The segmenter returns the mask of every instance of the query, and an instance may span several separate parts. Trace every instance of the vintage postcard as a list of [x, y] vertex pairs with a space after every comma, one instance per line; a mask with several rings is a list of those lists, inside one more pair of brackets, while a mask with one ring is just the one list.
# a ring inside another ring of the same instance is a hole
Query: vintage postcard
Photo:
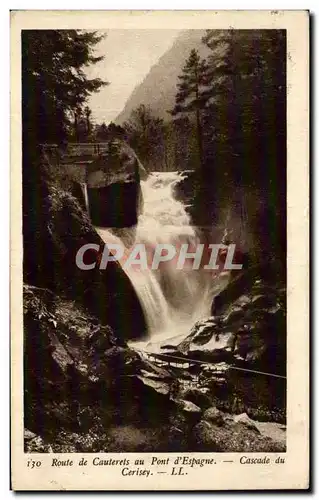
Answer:
[[309, 248], [309, 13], [305, 11], [15, 11], [11, 12], [11, 337], [12, 397], [11, 474], [13, 490], [261, 490], [309, 488]]

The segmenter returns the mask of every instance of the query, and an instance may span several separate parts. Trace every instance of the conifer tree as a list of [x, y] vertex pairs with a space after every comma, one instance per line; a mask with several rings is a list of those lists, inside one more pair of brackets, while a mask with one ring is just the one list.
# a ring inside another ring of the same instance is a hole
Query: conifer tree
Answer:
[[[263, 185], [265, 172], [264, 164], [285, 164], [286, 81], [285, 70], [286, 50], [284, 30], [207, 30], [202, 42], [211, 50], [207, 60], [206, 80], [207, 85], [204, 94], [207, 101], [207, 121], [205, 129], [211, 135], [207, 142], [213, 149], [214, 156], [225, 157], [224, 164], [233, 165], [233, 175], [237, 183], [241, 179], [248, 184], [254, 179]], [[251, 163], [262, 165], [259, 177], [243, 166]]]
[[176, 103], [174, 109], [170, 112], [174, 116], [179, 116], [182, 114], [195, 115], [196, 131], [198, 149], [199, 161], [201, 168], [203, 168], [204, 164], [203, 138], [202, 125], [202, 112], [206, 105], [207, 99], [205, 94], [206, 82], [207, 78], [206, 76], [207, 66], [206, 61], [201, 59], [197, 50], [193, 49], [190, 54], [182, 70], [182, 74], [178, 77], [179, 81], [177, 85], [178, 91], [176, 95]]
[[102, 60], [104, 56], [94, 56], [95, 47], [103, 37], [96, 32], [90, 32], [82, 30], [23, 30], [22, 35], [22, 111], [24, 148], [30, 147], [34, 149], [37, 144], [47, 142], [60, 143], [66, 140], [71, 128], [71, 123], [74, 119], [74, 114], [82, 111], [90, 94], [96, 92], [107, 83], [98, 78], [88, 78], [84, 69]]

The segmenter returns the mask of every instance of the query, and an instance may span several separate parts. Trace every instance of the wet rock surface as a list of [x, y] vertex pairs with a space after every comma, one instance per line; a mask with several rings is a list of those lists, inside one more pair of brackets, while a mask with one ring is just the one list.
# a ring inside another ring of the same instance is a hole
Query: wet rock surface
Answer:
[[[285, 287], [280, 286], [272, 286], [256, 278], [253, 282], [251, 288], [233, 301], [225, 304], [223, 313], [200, 321], [196, 323], [188, 336], [174, 348], [176, 356], [182, 356], [187, 359], [194, 359], [215, 364], [220, 363], [237, 366], [241, 368], [254, 369], [277, 375], [285, 376], [286, 339]], [[203, 377], [208, 370], [207, 366], [203, 371]], [[174, 354], [173, 345], [169, 353]], [[215, 375], [220, 375], [218, 368]]]

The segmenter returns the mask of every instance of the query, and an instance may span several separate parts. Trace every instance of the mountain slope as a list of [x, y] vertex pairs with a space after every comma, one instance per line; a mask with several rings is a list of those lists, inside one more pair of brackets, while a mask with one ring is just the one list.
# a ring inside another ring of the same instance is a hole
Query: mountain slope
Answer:
[[205, 35], [205, 30], [186, 30], [175, 41], [172, 46], [159, 60], [157, 64], [152, 67], [143, 81], [134, 89], [123, 110], [116, 119], [114, 123], [121, 124], [128, 120], [133, 109], [142, 104], [150, 107], [155, 115], [166, 120], [170, 118], [168, 111], [172, 109], [174, 105], [176, 92], [176, 86], [180, 72], [190, 52], [193, 48], [197, 49], [202, 57], [206, 57], [208, 53], [209, 49], [201, 43], [201, 38]]

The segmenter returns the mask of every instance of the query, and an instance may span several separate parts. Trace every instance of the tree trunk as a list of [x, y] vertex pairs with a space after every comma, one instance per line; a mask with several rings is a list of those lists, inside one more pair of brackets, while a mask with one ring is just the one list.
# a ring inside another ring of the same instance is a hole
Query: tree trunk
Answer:
[[198, 107], [196, 110], [196, 115], [197, 135], [197, 140], [198, 144], [199, 156], [200, 167], [203, 171], [204, 166], [203, 155], [202, 132], [200, 117], [200, 110]]
[[195, 74], [197, 82], [196, 87], [196, 116], [197, 138], [199, 154], [200, 169], [203, 171], [204, 166], [203, 163], [203, 150], [202, 137], [202, 133], [200, 115], [199, 93], [199, 77], [197, 69], [196, 68], [195, 73]]

